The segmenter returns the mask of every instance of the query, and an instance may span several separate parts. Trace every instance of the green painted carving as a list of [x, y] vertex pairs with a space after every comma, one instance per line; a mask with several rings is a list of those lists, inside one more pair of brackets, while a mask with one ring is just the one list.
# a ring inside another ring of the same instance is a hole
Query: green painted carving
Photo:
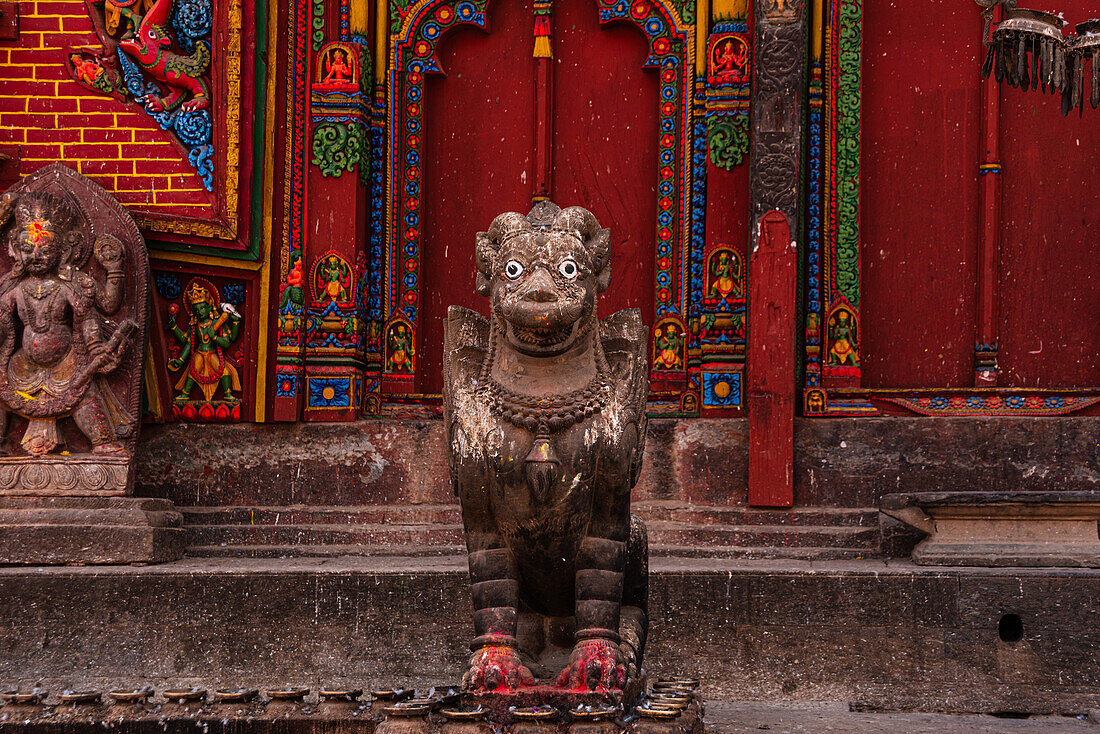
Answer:
[[696, 0], [672, 0], [673, 5], [675, 6], [682, 20], [686, 24], [691, 25], [695, 25], [695, 18]]
[[324, 0], [312, 0], [312, 47], [314, 51], [319, 51], [324, 42], [325, 12], [325, 5]]
[[707, 118], [707, 141], [711, 163], [728, 171], [741, 164], [747, 154], [749, 146], [749, 116], [744, 114], [734, 115], [713, 115]]
[[860, 303], [859, 240], [861, 97], [862, 0], [841, 0], [838, 46], [837, 135], [837, 231], [836, 254], [837, 275], [836, 289], [857, 310]]
[[399, 31], [403, 20], [410, 7], [415, 4], [417, 0], [390, 0], [389, 4], [390, 12], [390, 33], [393, 34]]
[[315, 128], [312, 141], [313, 158], [312, 163], [320, 167], [323, 175], [327, 177], [339, 177], [345, 172], [351, 172], [358, 165], [362, 168], [368, 168], [369, 151], [367, 138], [360, 124], [324, 123]]

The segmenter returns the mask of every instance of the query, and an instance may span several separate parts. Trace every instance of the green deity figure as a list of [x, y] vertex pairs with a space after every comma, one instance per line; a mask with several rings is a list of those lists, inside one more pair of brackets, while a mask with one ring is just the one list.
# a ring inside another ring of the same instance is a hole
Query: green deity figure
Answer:
[[857, 328], [850, 312], [844, 309], [838, 309], [829, 320], [829, 337], [831, 345], [828, 355], [828, 364], [844, 366], [859, 366], [859, 361]]
[[387, 370], [391, 372], [404, 372], [409, 373], [413, 372], [413, 362], [414, 348], [411, 333], [407, 331], [405, 325], [399, 323], [390, 331], [389, 342], [389, 357], [387, 361]]
[[729, 252], [721, 251], [712, 262], [711, 269], [712, 280], [709, 293], [710, 297], [724, 298], [730, 296], [739, 297], [743, 295], [739, 290], [740, 268]]
[[350, 298], [345, 284], [351, 282], [351, 269], [343, 259], [335, 255], [330, 255], [317, 265], [317, 285], [328, 297], [337, 302], [347, 302]]
[[205, 403], [213, 402], [218, 392], [222, 402], [237, 402], [233, 392], [242, 390], [239, 375], [224, 353], [239, 337], [241, 316], [229, 304], [223, 304], [223, 311], [215, 317], [215, 302], [208, 289], [193, 281], [185, 294], [191, 317], [189, 331], [185, 331], [176, 324], [176, 305], [170, 307], [167, 328], [182, 348], [178, 357], [170, 360], [167, 366], [174, 371], [184, 369], [184, 373], [174, 387], [180, 391], [174, 400], [178, 402], [187, 402], [196, 386], [200, 387]]

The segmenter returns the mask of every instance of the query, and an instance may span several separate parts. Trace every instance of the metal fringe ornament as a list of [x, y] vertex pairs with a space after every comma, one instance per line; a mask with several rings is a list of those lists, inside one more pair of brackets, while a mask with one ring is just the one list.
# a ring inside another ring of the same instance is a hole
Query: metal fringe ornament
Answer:
[[[1093, 109], [1100, 107], [1100, 20], [1095, 19], [1076, 25], [1076, 35], [1065, 37], [1063, 33], [1066, 23], [1060, 16], [1052, 13], [1016, 7], [1016, 0], [975, 0], [983, 9], [985, 24], [984, 42], [989, 49], [981, 68], [982, 78], [986, 78], [992, 73], [999, 83], [1003, 82], [1026, 91], [1032, 90], [1061, 95], [1061, 109], [1064, 116], [1076, 108], [1082, 115], [1086, 97], [1085, 85], [1089, 85], [1088, 99]], [[1003, 18], [990, 33], [994, 13], [999, 6], [1003, 11]]]

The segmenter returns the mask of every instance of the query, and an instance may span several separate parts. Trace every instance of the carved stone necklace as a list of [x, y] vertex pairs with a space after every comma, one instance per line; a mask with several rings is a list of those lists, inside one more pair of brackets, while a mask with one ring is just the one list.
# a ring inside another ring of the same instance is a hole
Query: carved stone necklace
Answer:
[[27, 307], [28, 313], [19, 315], [29, 317], [30, 325], [33, 331], [40, 333], [49, 330], [53, 316], [55, 296], [60, 292], [60, 284], [55, 282], [48, 284], [44, 287], [42, 281], [33, 287], [25, 281], [23, 288], [24, 294], [35, 301], [43, 302], [40, 308]]
[[498, 328], [494, 325], [490, 339], [489, 351], [481, 369], [479, 393], [481, 397], [506, 420], [517, 427], [531, 431], [541, 437], [563, 430], [581, 422], [599, 412], [604, 407], [609, 385], [609, 370], [604, 353], [598, 340], [594, 343], [596, 367], [596, 375], [584, 386], [565, 394], [545, 396], [534, 396], [517, 392], [500, 384], [492, 375], [492, 367], [497, 354], [499, 341], [502, 337]]
[[490, 336], [490, 347], [481, 371], [478, 391], [481, 399], [511, 424], [536, 434], [531, 447], [524, 461], [524, 471], [528, 486], [538, 502], [546, 502], [552, 488], [557, 485], [561, 477], [561, 463], [554, 450], [551, 434], [576, 425], [603, 409], [609, 388], [608, 365], [598, 338], [594, 340], [596, 375], [583, 387], [562, 395], [540, 397], [519, 393], [503, 386], [492, 377], [492, 370], [501, 337], [499, 328], [494, 322]]

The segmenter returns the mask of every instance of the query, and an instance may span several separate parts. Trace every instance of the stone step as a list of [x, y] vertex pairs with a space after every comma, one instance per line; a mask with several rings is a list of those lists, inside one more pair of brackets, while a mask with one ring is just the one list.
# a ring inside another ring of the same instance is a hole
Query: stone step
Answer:
[[404, 525], [455, 524], [462, 522], [459, 505], [410, 504], [406, 505], [319, 506], [292, 505], [288, 506], [241, 506], [187, 507], [179, 508], [187, 525], [325, 525], [400, 524]]
[[647, 522], [650, 544], [658, 546], [715, 547], [809, 547], [873, 549], [877, 547], [879, 532], [878, 527], [839, 526], [729, 525], [702, 525], [663, 521]]
[[[321, 525], [396, 524], [417, 525], [461, 522], [461, 513], [458, 504], [408, 504], [402, 505], [326, 506], [249, 506], [181, 507], [186, 523], [192, 525]], [[841, 526], [878, 527], [878, 512], [877, 508], [833, 508], [811, 507], [788, 510], [750, 508], [743, 506], [715, 506], [687, 504], [676, 501], [651, 501], [634, 503], [632, 510], [647, 522], [665, 521], [704, 525]]]
[[[223, 555], [257, 557], [284, 557], [290, 555], [392, 555], [398, 553], [435, 554], [460, 551], [464, 546], [463, 530], [460, 524], [440, 523], [427, 525], [373, 524], [349, 525], [187, 525], [189, 553], [193, 555]], [[783, 550], [796, 549], [841, 549], [854, 551], [844, 557], [876, 554], [878, 542], [878, 528], [851, 526], [830, 527], [824, 526], [704, 525], [651, 521], [649, 525], [649, 541], [653, 554], [674, 548], [679, 555], [695, 555], [691, 549], [737, 557], [757, 555], [761, 549]], [[804, 557], [798, 553], [773, 553], [764, 557]]]
[[[326, 558], [359, 557], [382, 558], [412, 556], [421, 558], [430, 557], [457, 557], [465, 561], [466, 546], [449, 545], [427, 546], [344, 544], [322, 545], [195, 545], [187, 547], [187, 556], [199, 558], [253, 558], [262, 559], [291, 558]], [[650, 558], [750, 559], [814, 561], [859, 560], [874, 557], [874, 552], [861, 548], [790, 547], [689, 546], [650, 546]]]
[[190, 546], [229, 545], [290, 545], [313, 546], [346, 545], [422, 547], [459, 546], [465, 544], [461, 525], [438, 523], [427, 525], [376, 524], [341, 525], [329, 524], [312, 525], [302, 524], [278, 525], [186, 525]]
[[465, 557], [466, 550], [464, 545], [430, 545], [412, 546], [408, 545], [354, 544], [309, 545], [295, 544], [280, 545], [276, 544], [190, 545], [187, 550], [188, 557], [215, 558], [318, 558], [363, 557], [381, 558], [410, 556], [419, 558], [430, 557]]
[[[1095, 600], [1100, 597], [1100, 569], [921, 567], [904, 560], [729, 559], [654, 557], [650, 566], [651, 640], [645, 663], [652, 676], [699, 677], [707, 701], [844, 701], [853, 711], [892, 710], [1083, 713], [1100, 705], [1100, 635]], [[29, 690], [153, 688], [316, 687], [323, 685], [419, 687], [456, 682], [464, 672], [472, 630], [469, 583], [465, 556], [408, 557], [196, 558], [149, 566], [0, 567], [0, 686]], [[0, 710], [0, 731], [10, 734], [24, 715], [11, 705]], [[860, 728], [810, 721], [797, 732], [859, 732]], [[875, 732], [951, 731], [913, 728], [893, 720]], [[1006, 637], [1001, 628], [1009, 615], [1022, 629], [1022, 637]], [[774, 719], [746, 716], [752, 733], [765, 724], [780, 732]], [[122, 728], [86, 726], [87, 734], [121, 734]], [[70, 730], [55, 723], [33, 729], [40, 734]], [[173, 721], [164, 732], [197, 732]], [[263, 731], [290, 731], [296, 713], [281, 726]]]

